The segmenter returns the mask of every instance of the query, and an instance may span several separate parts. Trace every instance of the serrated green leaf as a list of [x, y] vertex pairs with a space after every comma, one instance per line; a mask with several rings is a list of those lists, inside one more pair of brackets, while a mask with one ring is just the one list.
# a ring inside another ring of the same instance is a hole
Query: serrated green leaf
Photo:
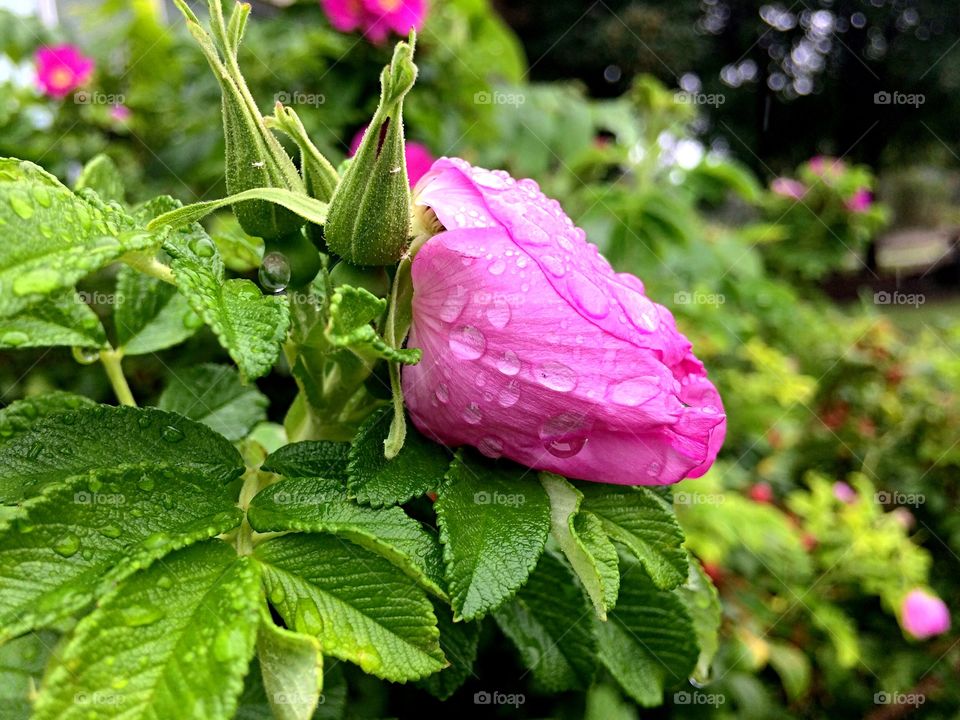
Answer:
[[175, 549], [218, 535], [239, 525], [242, 517], [231, 489], [189, 471], [149, 468], [93, 472], [47, 488], [42, 495], [25, 501], [12, 522], [0, 532], [0, 641], [77, 611], [118, 581]]
[[440, 632], [440, 647], [450, 666], [418, 682], [419, 686], [425, 689], [440, 700], [447, 700], [471, 675], [476, 676], [473, 669], [476, 657], [481, 628], [481, 622], [454, 622], [451, 609], [446, 605], [434, 600], [434, 612], [437, 618]]
[[226, 439], [204, 426], [178, 415], [151, 408], [142, 409], [102, 405], [40, 419], [27, 430], [0, 442], [0, 500], [10, 502], [35, 492], [46, 484], [100, 469], [118, 469], [145, 464], [170, 467], [204, 476], [215, 486], [222, 485], [239, 476], [243, 470], [242, 460], [238, 452]]
[[0, 719], [5, 720], [26, 720], [30, 717], [32, 706], [31, 697], [43, 674], [45, 665], [58, 639], [56, 633], [42, 631], [29, 634], [6, 643], [0, 649]]
[[483, 461], [477, 456], [460, 452], [450, 467], [435, 504], [444, 551], [447, 583], [456, 617], [469, 620], [479, 617], [503, 604], [527, 581], [543, 551], [550, 527], [550, 505], [546, 493], [530, 471], [513, 465]]
[[35, 304], [9, 317], [0, 317], [0, 349], [18, 349], [30, 347], [60, 346], [103, 347], [107, 341], [103, 327], [96, 313], [73, 291], [61, 291], [53, 294], [43, 301]]
[[124, 180], [119, 170], [111, 158], [104, 154], [99, 154], [86, 163], [73, 186], [77, 192], [86, 189], [94, 190], [105, 203], [111, 201], [123, 204], [125, 195]]
[[422, 356], [422, 351], [418, 349], [393, 348], [383, 339], [370, 323], [377, 318], [386, 310], [387, 301], [377, 297], [365, 289], [344, 285], [337, 288], [331, 298], [329, 323], [326, 332], [327, 339], [333, 346], [349, 348], [364, 358], [371, 361], [380, 358], [404, 364], [417, 364]]
[[285, 445], [271, 453], [261, 466], [262, 470], [290, 477], [316, 477], [346, 481], [348, 477], [347, 467], [349, 459], [350, 444], [346, 442], [320, 441], [304, 441]]
[[196, 332], [201, 323], [184, 296], [175, 287], [156, 278], [145, 275], [128, 266], [122, 266], [118, 272], [116, 292], [116, 309], [114, 313], [118, 347], [126, 355], [138, 355], [151, 353], [168, 348], [186, 340]]
[[699, 656], [694, 676], [702, 684], [709, 682], [712, 661], [719, 644], [718, 634], [722, 611], [717, 591], [697, 560], [691, 556], [689, 563], [689, 576], [687, 581], [678, 591], [686, 606], [695, 628], [699, 651]]
[[525, 586], [521, 588], [513, 600], [494, 611], [493, 615], [499, 627], [513, 642], [538, 686], [549, 692], [584, 689], [591, 684], [596, 668], [598, 648], [590, 604], [566, 566], [551, 553], [545, 553]]
[[303, 194], [284, 189], [263, 187], [247, 190], [221, 199], [196, 203], [173, 210], [156, 218], [149, 223], [148, 229], [157, 230], [165, 227], [176, 229], [195, 223], [214, 211], [224, 207], [252, 200], [260, 200], [284, 207], [305, 220], [318, 225], [323, 225], [326, 219], [327, 205]]
[[370, 416], [359, 429], [350, 452], [348, 490], [361, 502], [376, 507], [402, 503], [436, 489], [441, 483], [450, 464], [450, 455], [444, 447], [425, 438], [412, 428], [400, 453], [390, 461], [384, 457], [384, 444], [389, 432], [392, 413], [391, 408], [381, 408]]
[[419, 679], [443, 668], [445, 663], [438, 641], [438, 631], [430, 602], [422, 590], [388, 561], [358, 546], [331, 536], [319, 535], [288, 535], [260, 543], [255, 550], [255, 557], [262, 563], [270, 601], [291, 629], [318, 637], [325, 654], [356, 663], [366, 672], [384, 679], [400, 682]]
[[286, 336], [290, 320], [289, 304], [284, 296], [265, 296], [253, 282], [245, 279], [225, 279], [224, 265], [213, 242], [200, 227], [195, 225], [184, 231], [172, 234], [164, 247], [173, 258], [171, 265], [178, 284], [179, 291], [185, 295], [190, 305], [211, 329], [237, 365], [245, 382], [268, 373], [279, 356], [281, 342]]
[[608, 537], [599, 518], [589, 511], [579, 509], [584, 495], [562, 477], [551, 473], [541, 473], [540, 479], [550, 499], [552, 534], [583, 585], [594, 606], [599, 618], [605, 620], [607, 611], [615, 605], [620, 582], [617, 550]]
[[582, 483], [577, 486], [585, 497], [581, 506], [601, 519], [604, 529], [611, 539], [622, 544], [639, 559], [648, 574], [660, 589], [672, 589], [686, 581], [688, 574], [687, 553], [683, 547], [684, 535], [676, 519], [672, 506], [653, 490], [640, 487], [619, 487], [586, 483]]
[[177, 413], [208, 426], [231, 441], [237, 441], [245, 437], [256, 424], [266, 419], [269, 400], [253, 385], [243, 386], [236, 370], [227, 365], [205, 364], [172, 373], [169, 383], [159, 399], [158, 408]]
[[255, 642], [260, 598], [258, 567], [248, 557], [238, 557], [226, 543], [214, 540], [179, 551], [122, 583], [79, 623], [59, 665], [47, 676], [37, 704], [35, 720], [88, 720], [92, 713], [95, 718], [227, 720], [233, 716]]
[[264, 607], [257, 635], [257, 656], [266, 698], [276, 720], [310, 720], [319, 702], [323, 683], [323, 660], [319, 641], [314, 637], [290, 631], [275, 624], [268, 611]]
[[29, 162], [6, 158], [0, 160], [0, 224], [3, 228], [4, 240], [0, 245], [0, 317], [9, 317], [57, 291], [70, 288], [84, 276], [111, 263], [126, 252], [156, 247], [160, 241], [159, 236], [136, 227], [132, 219], [117, 206], [110, 206], [89, 196], [81, 197], [72, 192], [51, 175]]
[[96, 403], [86, 397], [63, 391], [56, 391], [35, 396], [13, 402], [8, 406], [0, 410], [0, 443], [7, 441], [15, 434], [23, 433], [48, 416], [72, 412], [80, 409], [96, 407]]
[[252, 501], [247, 515], [251, 525], [258, 532], [278, 532], [291, 530], [305, 532], [329, 533], [349, 540], [388, 559], [413, 579], [440, 598], [447, 598], [444, 589], [442, 551], [437, 537], [398, 507], [375, 509], [358, 505], [348, 500], [341, 481], [316, 478], [288, 478], [261, 491]]
[[609, 613], [607, 622], [596, 622], [601, 661], [629, 696], [642, 706], [650, 707], [662, 704], [664, 689], [687, 681], [697, 662], [696, 629], [678, 592], [659, 589], [637, 561], [622, 554], [621, 559], [621, 585], [617, 607]]

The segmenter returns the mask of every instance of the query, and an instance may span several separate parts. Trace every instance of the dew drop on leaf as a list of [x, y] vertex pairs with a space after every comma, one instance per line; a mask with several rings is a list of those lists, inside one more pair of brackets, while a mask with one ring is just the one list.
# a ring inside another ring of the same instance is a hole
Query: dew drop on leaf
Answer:
[[63, 557], [67, 558], [75, 555], [80, 548], [81, 543], [79, 537], [75, 534], [69, 533], [62, 536], [53, 546], [54, 551]]
[[319, 610], [313, 600], [309, 598], [302, 598], [297, 602], [295, 614], [295, 626], [296, 630], [310, 635], [319, 635], [323, 630], [323, 622]]
[[161, 434], [162, 439], [169, 443], [178, 443], [184, 439], [184, 433], [179, 428], [172, 426], [167, 426], [162, 429]]
[[29, 337], [26, 333], [19, 331], [9, 331], [0, 336], [0, 345], [11, 347], [17, 347], [21, 346], [29, 341]]
[[99, 351], [97, 348], [73, 346], [72, 350], [72, 354], [75, 361], [83, 365], [90, 365], [97, 362], [100, 358]]
[[209, 258], [213, 257], [216, 251], [214, 244], [208, 237], [200, 237], [190, 241], [190, 248], [199, 258]]
[[134, 605], [124, 609], [121, 614], [124, 623], [130, 627], [138, 627], [153, 624], [162, 618], [164, 614], [162, 610], [156, 606], [149, 604]]
[[28, 220], [34, 215], [34, 208], [28, 199], [19, 194], [12, 194], [9, 199], [9, 202], [13, 211], [23, 220]]
[[115, 525], [106, 525], [101, 527], [99, 531], [102, 535], [108, 538], [118, 538], [122, 533], [121, 529]]
[[290, 283], [291, 275], [291, 267], [288, 258], [280, 252], [271, 252], [264, 255], [258, 275], [259, 281], [264, 290], [271, 293], [278, 293], [284, 291]]

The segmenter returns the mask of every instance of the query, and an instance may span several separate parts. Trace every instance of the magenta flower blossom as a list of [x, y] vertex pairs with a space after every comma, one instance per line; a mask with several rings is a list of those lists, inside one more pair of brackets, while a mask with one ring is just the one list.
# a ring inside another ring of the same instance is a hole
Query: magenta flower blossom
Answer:
[[373, 43], [382, 43], [391, 32], [404, 36], [412, 29], [420, 30], [426, 17], [426, 0], [321, 0], [322, 6], [334, 28], [343, 32], [359, 30]]
[[833, 493], [835, 498], [840, 502], [848, 504], [855, 502], [858, 496], [855, 490], [846, 482], [838, 481], [833, 484]]
[[869, 210], [873, 202], [872, 193], [866, 188], [862, 187], [857, 189], [851, 198], [846, 201], [845, 205], [848, 210], [854, 213], [861, 213]]
[[798, 200], [802, 199], [807, 191], [807, 187], [802, 183], [796, 180], [784, 177], [778, 177], [773, 180], [771, 184], [771, 190], [776, 194], [789, 199]]
[[91, 80], [94, 69], [94, 60], [84, 56], [75, 46], [66, 44], [53, 47], [43, 47], [37, 50], [35, 60], [38, 84], [42, 93], [55, 98], [62, 99]]
[[908, 593], [903, 602], [901, 611], [903, 628], [912, 636], [918, 639], [925, 639], [945, 632], [950, 628], [951, 622], [949, 610], [943, 601], [938, 597], [921, 589], [917, 588]]
[[[406, 140], [405, 145], [405, 157], [407, 168], [408, 180], [412, 188], [430, 168], [435, 159], [430, 150], [424, 145], [415, 141]], [[349, 150], [349, 157], [353, 156], [359, 148], [366, 128], [361, 128], [354, 136], [351, 142]]]
[[431, 209], [445, 229], [422, 245], [412, 264], [413, 316], [409, 345], [423, 349], [422, 363], [403, 369], [404, 396], [413, 421], [424, 434], [449, 446], [472, 445], [489, 457], [505, 457], [532, 467], [579, 479], [618, 484], [666, 484], [701, 475], [711, 466], [725, 437], [726, 419], [720, 397], [668, 310], [646, 298], [642, 282], [630, 274], [616, 273], [555, 201], [544, 196], [532, 179], [516, 181], [504, 172], [474, 168], [463, 160], [441, 158], [418, 184], [414, 202]]

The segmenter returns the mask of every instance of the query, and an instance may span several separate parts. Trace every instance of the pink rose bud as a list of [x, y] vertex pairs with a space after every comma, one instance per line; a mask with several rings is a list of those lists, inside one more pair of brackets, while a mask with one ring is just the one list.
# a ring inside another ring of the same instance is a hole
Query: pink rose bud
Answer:
[[535, 469], [550, 470], [572, 478], [618, 484], [666, 484], [701, 475], [711, 466], [725, 437], [726, 421], [721, 399], [668, 310], [646, 298], [642, 282], [630, 274], [616, 273], [553, 199], [546, 198], [532, 179], [516, 181], [504, 172], [476, 169], [463, 160], [441, 158], [416, 186], [415, 203], [431, 209], [445, 229], [424, 243], [412, 262], [413, 316], [409, 345], [423, 349], [422, 363], [403, 368], [403, 389], [412, 420], [423, 433], [449, 446], [472, 445], [489, 457], [506, 457]]
[[918, 588], [910, 591], [904, 600], [901, 611], [903, 628], [911, 635], [918, 639], [925, 639], [946, 632], [950, 627], [950, 613], [944, 602], [939, 597]]
[[334, 28], [342, 32], [361, 30], [365, 37], [375, 43], [382, 43], [391, 32], [404, 37], [413, 29], [418, 31], [422, 28], [427, 9], [425, 0], [321, 0], [322, 6]]
[[866, 212], [872, 206], [873, 200], [872, 193], [866, 188], [861, 187], [857, 189], [853, 195], [845, 203], [846, 208], [850, 211], [856, 213]]
[[[409, 183], [412, 188], [430, 168], [435, 159], [430, 150], [424, 145], [415, 141], [405, 140], [405, 158]], [[349, 147], [349, 156], [353, 157], [361, 143], [366, 126], [363, 127], [354, 136]]]
[[833, 493], [835, 498], [840, 502], [848, 504], [855, 502], [857, 499], [857, 493], [848, 483], [840, 481], [833, 484]]
[[55, 98], [62, 99], [91, 80], [94, 69], [94, 60], [84, 56], [75, 46], [66, 44], [53, 47], [43, 47], [37, 50], [35, 60], [38, 84], [42, 93]]
[[802, 199], [807, 191], [807, 187], [802, 183], [793, 179], [782, 177], [778, 177], [773, 180], [771, 184], [771, 190], [776, 194], [789, 199], [798, 200]]

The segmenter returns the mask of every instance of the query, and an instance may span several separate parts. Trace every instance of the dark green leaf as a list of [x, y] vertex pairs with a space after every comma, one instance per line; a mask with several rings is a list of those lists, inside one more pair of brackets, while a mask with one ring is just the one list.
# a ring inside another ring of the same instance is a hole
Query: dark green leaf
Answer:
[[260, 467], [263, 470], [290, 477], [316, 477], [346, 481], [348, 477], [347, 466], [349, 458], [350, 444], [345, 442], [319, 441], [304, 441], [285, 445], [271, 453]]
[[0, 317], [0, 349], [52, 346], [76, 346], [98, 348], [103, 347], [107, 341], [102, 324], [94, 311], [74, 291], [61, 291], [53, 294], [44, 301], [33, 305], [9, 317]]
[[178, 293], [176, 287], [153, 277], [145, 275], [126, 265], [119, 269], [117, 280], [115, 320], [118, 345], [125, 355], [136, 355], [152, 353], [178, 344], [193, 335], [202, 323], [182, 294]]
[[450, 666], [420, 681], [418, 684], [440, 700], [447, 700], [471, 675], [475, 675], [473, 668], [476, 657], [481, 627], [481, 622], [454, 622], [450, 608], [444, 604], [433, 600], [434, 612], [438, 620], [438, 627], [440, 631], [440, 646]]
[[85, 408], [95, 407], [96, 403], [85, 397], [62, 391], [55, 391], [46, 394], [34, 396], [13, 402], [8, 406], [0, 410], [0, 443], [6, 441], [15, 434], [25, 432], [42, 419], [52, 415], [66, 413]]

